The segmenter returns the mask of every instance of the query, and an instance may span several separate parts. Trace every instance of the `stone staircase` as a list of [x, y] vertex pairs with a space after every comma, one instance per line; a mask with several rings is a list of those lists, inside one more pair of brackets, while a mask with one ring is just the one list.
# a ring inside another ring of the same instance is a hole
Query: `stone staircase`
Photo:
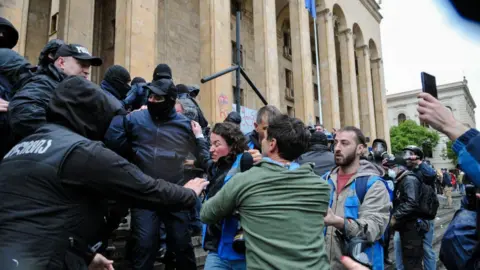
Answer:
[[[439, 254], [441, 243], [442, 238], [450, 223], [456, 210], [460, 208], [460, 204], [462, 196], [457, 193], [453, 193], [453, 208], [444, 208], [448, 202], [444, 196], [438, 196], [440, 203], [440, 208], [438, 209], [437, 216], [435, 220], [435, 225], [433, 241], [433, 248], [435, 252], [437, 260], [437, 269], [445, 269], [443, 265], [439, 259]], [[391, 260], [395, 260], [393, 237], [390, 242], [389, 253], [389, 257]], [[385, 267], [386, 270], [395, 270], [395, 265], [389, 267]]]
[[[461, 197], [458, 193], [454, 193], [453, 198], [453, 208], [443, 208], [446, 204], [446, 198], [439, 195], [440, 205], [435, 222], [434, 238], [433, 245], [437, 258], [437, 269], [444, 269], [443, 266], [438, 258], [442, 238], [455, 212], [460, 206]], [[121, 229], [117, 230], [115, 240], [110, 242], [110, 246], [111, 250], [108, 258], [115, 261], [114, 267], [118, 270], [127, 270], [131, 268], [125, 258], [125, 246], [128, 235], [128, 221], [126, 225], [121, 226]], [[195, 250], [197, 266], [199, 270], [204, 268], [205, 261], [207, 253], [201, 247], [201, 236], [192, 237], [192, 242]], [[390, 259], [394, 260], [395, 256], [393, 246], [393, 239], [392, 239], [389, 246]], [[165, 268], [161, 262], [156, 262], [154, 269], [157, 270], [164, 270]], [[386, 270], [394, 270], [396, 266], [385, 267]]]

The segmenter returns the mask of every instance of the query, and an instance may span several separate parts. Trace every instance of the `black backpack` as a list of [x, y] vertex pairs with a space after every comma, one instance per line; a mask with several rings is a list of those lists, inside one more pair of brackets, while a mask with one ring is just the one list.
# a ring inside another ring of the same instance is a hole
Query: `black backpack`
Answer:
[[424, 183], [421, 179], [419, 179], [417, 175], [411, 172], [403, 174], [402, 178], [408, 175], [411, 175], [421, 182], [420, 196], [418, 213], [422, 219], [431, 220], [435, 219], [439, 207], [439, 203], [437, 195], [433, 187], [429, 185]]

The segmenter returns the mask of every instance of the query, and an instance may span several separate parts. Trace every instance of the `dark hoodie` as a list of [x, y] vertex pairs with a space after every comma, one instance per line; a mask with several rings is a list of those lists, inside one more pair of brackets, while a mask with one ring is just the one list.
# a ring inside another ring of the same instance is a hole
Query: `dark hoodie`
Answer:
[[101, 83], [102, 89], [103, 89], [116, 98], [121, 102], [126, 97], [129, 90], [130, 90], [130, 85], [128, 84], [131, 80], [131, 77], [128, 71], [123, 67], [119, 65], [114, 65], [109, 67], [105, 73], [103, 81]]
[[10, 151], [0, 165], [0, 196], [2, 200], [0, 207], [0, 264], [3, 268], [15, 258], [24, 269], [84, 269], [94, 256], [87, 246], [96, 243], [105, 236], [100, 234], [105, 225], [106, 206], [109, 199], [120, 201], [132, 207], [158, 210], [166, 207], [180, 210], [193, 207], [197, 197], [192, 190], [168, 183], [161, 179], [156, 180], [142, 173], [139, 169], [108, 149], [100, 142], [112, 118], [116, 113], [106, 94], [96, 85], [80, 77], [69, 77], [59, 84], [52, 97], [47, 114], [48, 123], [37, 129], [35, 133], [27, 137]]
[[4, 49], [0, 48], [0, 77], [3, 77], [3, 79], [0, 78], [0, 98], [1, 98], [7, 101], [11, 100], [13, 94], [12, 89], [14, 89], [16, 85], [18, 85], [29, 78], [33, 75], [32, 71], [34, 67], [22, 56], [16, 52], [10, 49]]
[[0, 35], [0, 48], [5, 48], [12, 49], [17, 44], [19, 37], [18, 31], [15, 28], [11, 22], [4, 18], [0, 17], [0, 31], [3, 35]]
[[15, 94], [9, 105], [9, 111], [10, 125], [17, 140], [22, 139], [27, 136], [34, 133], [34, 131], [46, 122], [46, 110], [54, 90], [57, 86], [67, 75], [62, 72], [52, 64], [45, 66], [40, 66], [35, 74], [26, 80]]
[[[8, 49], [0, 49], [0, 98], [6, 101], [10, 101], [13, 96], [13, 90], [14, 86], [20, 84], [32, 76], [33, 74], [31, 70], [33, 68], [29, 62], [15, 51]], [[0, 113], [0, 161], [8, 150], [12, 147], [14, 142], [13, 135], [11, 132], [7, 113]]]

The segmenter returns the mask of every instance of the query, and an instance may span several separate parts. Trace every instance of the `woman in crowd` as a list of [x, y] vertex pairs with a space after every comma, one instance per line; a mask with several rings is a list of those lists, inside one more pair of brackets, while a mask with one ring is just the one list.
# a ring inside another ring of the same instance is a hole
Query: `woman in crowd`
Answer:
[[[206, 191], [206, 200], [212, 198], [232, 177], [235, 173], [247, 170], [253, 165], [253, 160], [252, 155], [244, 151], [248, 150], [246, 139], [238, 125], [226, 122], [215, 124], [211, 132], [210, 139], [211, 146], [209, 150], [210, 156], [205, 155], [206, 146], [198, 146], [204, 149], [202, 156], [203, 160], [198, 160], [196, 166], [204, 169], [208, 176], [210, 182], [210, 186]], [[208, 253], [205, 265], [205, 270], [213, 269], [240, 270], [246, 269], [245, 255], [233, 250], [232, 244], [239, 226], [238, 219], [232, 216], [215, 225], [204, 225], [203, 234], [203, 247]], [[192, 129], [195, 134], [201, 133], [201, 128], [198, 123], [192, 122]], [[258, 152], [254, 154], [256, 161], [262, 158]]]

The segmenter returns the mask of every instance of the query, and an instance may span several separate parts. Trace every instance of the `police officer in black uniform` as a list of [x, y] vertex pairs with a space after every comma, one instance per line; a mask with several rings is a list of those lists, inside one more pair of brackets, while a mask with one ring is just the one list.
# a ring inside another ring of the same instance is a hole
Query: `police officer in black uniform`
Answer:
[[119, 200], [132, 206], [158, 210], [164, 207], [171, 209], [190, 209], [195, 203], [198, 195], [208, 183], [205, 179], [195, 179], [182, 186], [169, 183], [161, 179], [156, 180], [142, 173], [139, 169], [104, 146], [101, 141], [116, 110], [105, 94], [98, 86], [79, 76], [66, 78], [54, 92], [47, 111], [47, 123], [28, 136], [8, 152], [0, 165], [0, 269], [86, 269], [88, 264], [110, 270], [112, 262], [93, 252], [89, 244], [98, 242], [102, 236], [98, 235], [105, 223], [107, 199]]

